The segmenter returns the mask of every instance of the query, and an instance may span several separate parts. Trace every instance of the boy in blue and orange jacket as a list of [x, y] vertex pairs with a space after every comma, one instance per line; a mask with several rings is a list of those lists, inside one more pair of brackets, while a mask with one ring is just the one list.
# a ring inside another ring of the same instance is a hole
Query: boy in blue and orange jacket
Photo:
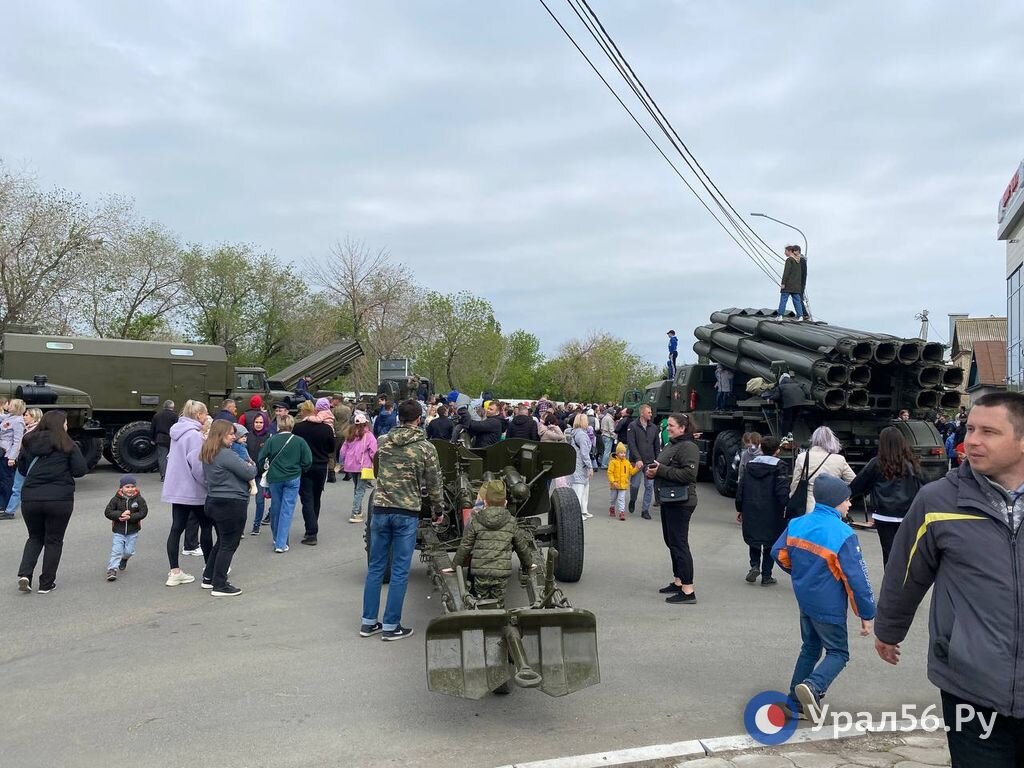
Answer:
[[850, 505], [850, 489], [843, 481], [828, 474], [816, 478], [814, 489], [815, 506], [809, 514], [792, 519], [773, 547], [772, 556], [791, 577], [799, 606], [802, 644], [790, 686], [790, 699], [799, 701], [803, 714], [816, 723], [821, 719], [821, 698], [849, 660], [846, 599], [861, 619], [861, 636], [869, 636], [872, 630], [876, 607], [858, 540], [851, 528], [841, 520]]

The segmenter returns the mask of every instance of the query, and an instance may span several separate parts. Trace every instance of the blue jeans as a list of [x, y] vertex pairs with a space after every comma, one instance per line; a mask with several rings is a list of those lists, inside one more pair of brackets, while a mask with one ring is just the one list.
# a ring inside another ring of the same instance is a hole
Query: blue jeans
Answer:
[[779, 317], [783, 316], [786, 308], [787, 298], [791, 298], [797, 316], [801, 318], [804, 314], [804, 307], [801, 294], [782, 292], [780, 296], [780, 301], [778, 311]]
[[[796, 663], [789, 691], [791, 699], [796, 700], [794, 690], [797, 685], [805, 682], [811, 685], [819, 696], [823, 695], [849, 661], [847, 624], [833, 624], [814, 620], [801, 612], [800, 620], [802, 647]], [[826, 655], [821, 659], [822, 649]]]
[[630, 481], [629, 505], [631, 510], [634, 509], [637, 496], [638, 496], [641, 483], [643, 483], [644, 491], [642, 506], [642, 513], [649, 513], [650, 508], [653, 500], [654, 490], [654, 480], [646, 477], [645, 473], [642, 470], [633, 475]]
[[604, 445], [600, 460], [600, 464], [603, 468], [607, 468], [610, 462], [610, 460], [615, 441], [614, 437], [603, 436]]
[[369, 485], [369, 481], [362, 479], [359, 474], [353, 473], [352, 477], [353, 487], [353, 496], [352, 515], [362, 515], [362, 505], [365, 494]]
[[370, 560], [364, 588], [362, 616], [362, 624], [371, 625], [377, 622], [382, 584], [390, 551], [392, 555], [391, 576], [382, 623], [384, 631], [391, 631], [399, 626], [412, 558], [415, 548], [418, 517], [389, 511], [386, 507], [375, 507], [371, 520], [371, 545]]
[[6, 510], [12, 492], [13, 484], [17, 468], [8, 466], [5, 452], [0, 451], [0, 509]]
[[300, 481], [300, 476], [285, 481], [270, 483], [271, 501], [270, 509], [271, 527], [275, 549], [283, 549], [288, 543], [288, 537], [297, 500]]
[[255, 481], [257, 484], [257, 492], [255, 496], [255, 516], [250, 530], [255, 533], [260, 530], [262, 520], [265, 515], [265, 510], [266, 500], [264, 496], [265, 489], [259, 485], [261, 475], [257, 475]]
[[6, 511], [12, 513], [16, 512], [21, 503], [21, 491], [26, 477], [19, 472], [16, 472], [13, 482], [12, 490], [6, 506]]
[[108, 570], [117, 569], [121, 560], [129, 558], [135, 553], [136, 543], [138, 532], [129, 534], [114, 533], [110, 558], [108, 562]]

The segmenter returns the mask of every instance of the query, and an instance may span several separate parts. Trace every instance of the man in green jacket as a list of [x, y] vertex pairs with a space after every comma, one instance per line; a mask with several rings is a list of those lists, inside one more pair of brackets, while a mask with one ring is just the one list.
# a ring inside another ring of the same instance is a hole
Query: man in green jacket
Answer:
[[[403, 639], [413, 634], [413, 629], [401, 625], [400, 620], [425, 492], [429, 499], [433, 519], [442, 516], [443, 503], [441, 474], [437, 451], [417, 424], [423, 412], [416, 400], [406, 400], [398, 406], [399, 425], [380, 438], [374, 460], [377, 482], [369, 527], [370, 559], [365, 585], [360, 635], [365, 638], [382, 631], [384, 641]], [[383, 621], [378, 621], [380, 593], [390, 554], [392, 560], [390, 581]]]
[[802, 321], [804, 314], [804, 309], [802, 296], [804, 289], [801, 266], [799, 246], [790, 245], [785, 248], [786, 260], [780, 285], [781, 291], [780, 301], [776, 319], [782, 320], [786, 311], [787, 299], [791, 299], [797, 316], [795, 321]]
[[[500, 479], [483, 482], [480, 489], [480, 497], [485, 504], [484, 508], [474, 513], [465, 531], [453, 561], [453, 566], [465, 565], [468, 558], [472, 556], [472, 567], [474, 591], [479, 599], [496, 599], [498, 608], [504, 608], [504, 598], [508, 580], [512, 572], [511, 557], [513, 548], [518, 555], [523, 571], [535, 569], [529, 539], [506, 508], [507, 498], [505, 484]], [[454, 569], [444, 569], [448, 573]]]

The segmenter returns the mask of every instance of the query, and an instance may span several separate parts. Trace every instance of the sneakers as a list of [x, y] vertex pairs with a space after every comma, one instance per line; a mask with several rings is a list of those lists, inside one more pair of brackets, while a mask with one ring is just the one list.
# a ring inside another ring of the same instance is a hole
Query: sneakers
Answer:
[[768, 576], [770, 577], [762, 578], [761, 585], [764, 586], [769, 586], [777, 584], [777, 580], [775, 578]]
[[383, 631], [382, 640], [387, 641], [399, 640], [410, 636], [414, 634], [414, 629], [399, 625], [393, 630], [387, 631]]
[[583, 520], [587, 520], [593, 517], [593, 515], [587, 511], [583, 511], [582, 514], [582, 518]]
[[18, 587], [19, 591], [26, 593], [30, 593], [32, 591], [30, 578], [22, 576], [18, 578]]
[[615, 517], [616, 513], [614, 507], [610, 507], [609, 510], [609, 516], [611, 517]]
[[348, 520], [349, 523], [356, 524], [363, 523], [364, 521], [363, 515], [360, 513], [355, 513], [357, 514], [352, 514]]
[[360, 626], [359, 633], [360, 637], [369, 637], [375, 634], [383, 631], [383, 626], [379, 621], [372, 624], [363, 624]]
[[745, 581], [752, 584], [755, 583], [760, 573], [759, 569], [752, 567], [748, 572], [745, 578]]
[[227, 584], [223, 587], [219, 588], [213, 588], [210, 594], [213, 597], [230, 597], [240, 595], [243, 591], [231, 584]]
[[313, 546], [317, 546], [317, 540], [316, 536], [307, 536], [302, 539], [300, 543], [306, 545]]
[[666, 603], [677, 604], [696, 604], [697, 601], [695, 593], [696, 592], [687, 594], [680, 591], [664, 600]]
[[106, 579], [109, 583], [117, 580], [117, 570], [113, 569], [108, 569], [106, 573]]
[[261, 523], [265, 525], [270, 523], [271, 522], [270, 515], [266, 514], [263, 519]]
[[202, 557], [203, 553], [201, 548], [197, 548], [190, 550], [183, 550], [181, 555], [191, 556]]
[[619, 514], [619, 518], [617, 518], [621, 521], [625, 521], [626, 520], [626, 516], [624, 512]]
[[664, 587], [660, 588], [658, 591], [662, 594], [673, 594], [681, 592], [681, 587], [673, 582]]
[[258, 536], [260, 533], [260, 529], [257, 528], [250, 531], [250, 535], [253, 536]]
[[635, 510], [635, 506], [634, 503], [629, 503], [628, 508], [629, 514], [634, 514]]
[[126, 569], [128, 562], [130, 556], [126, 557], [122, 557], [117, 568], [121, 571], [127, 570]]
[[649, 512], [648, 511], [644, 511], [641, 513], [641, 517], [646, 520], [651, 520], [652, 518]]
[[203, 576], [201, 583], [201, 589], [207, 589], [212, 590], [213, 586], [212, 579], [208, 579]]
[[37, 594], [47, 594], [52, 591], [56, 589], [57, 584], [55, 583], [45, 587], [41, 586], [37, 589]]
[[289, 551], [289, 547], [290, 546], [286, 545], [282, 548], [275, 548], [274, 551], [276, 553], [283, 553]]
[[175, 573], [169, 573], [165, 585], [171, 587], [191, 583], [196, 579], [191, 575], [182, 571]]
[[819, 695], [809, 683], [803, 682], [794, 687], [794, 692], [801, 705], [802, 710], [807, 716], [810, 721], [815, 724], [819, 723], [822, 715]]
[[11, 520], [15, 518], [15, 513], [11, 511], [4, 511], [0, 513], [0, 520]]

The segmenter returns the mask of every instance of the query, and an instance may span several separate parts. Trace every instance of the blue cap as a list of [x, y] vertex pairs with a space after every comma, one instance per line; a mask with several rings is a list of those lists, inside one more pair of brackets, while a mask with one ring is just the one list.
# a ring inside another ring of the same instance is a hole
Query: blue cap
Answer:
[[813, 488], [813, 496], [816, 502], [830, 507], [835, 508], [851, 497], [850, 487], [840, 479], [831, 475], [821, 475], [815, 478]]
[[119, 488], [127, 485], [137, 485], [137, 481], [135, 476], [131, 474], [126, 474], [121, 477], [119, 481]]

